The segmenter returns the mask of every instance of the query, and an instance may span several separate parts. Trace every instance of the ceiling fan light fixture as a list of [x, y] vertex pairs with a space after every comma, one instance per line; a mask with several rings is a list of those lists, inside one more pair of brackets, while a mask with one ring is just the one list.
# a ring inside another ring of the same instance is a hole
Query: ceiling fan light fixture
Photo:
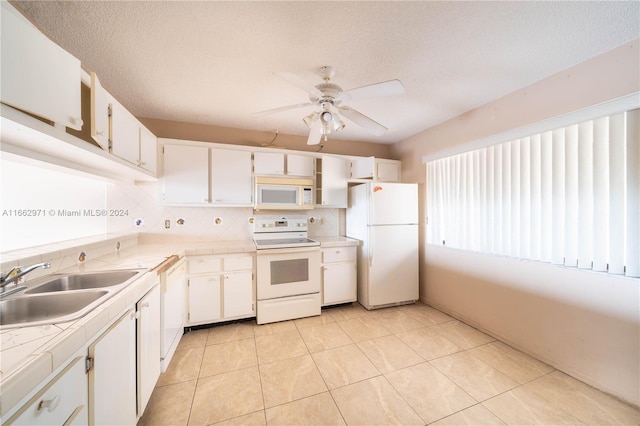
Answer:
[[322, 123], [322, 134], [326, 136], [327, 135], [331, 133], [332, 127], [332, 122], [327, 122], [323, 120]]
[[314, 112], [308, 115], [303, 118], [303, 122], [307, 125], [308, 128], [310, 128], [313, 122], [318, 119], [318, 115], [320, 115], [316, 112]]

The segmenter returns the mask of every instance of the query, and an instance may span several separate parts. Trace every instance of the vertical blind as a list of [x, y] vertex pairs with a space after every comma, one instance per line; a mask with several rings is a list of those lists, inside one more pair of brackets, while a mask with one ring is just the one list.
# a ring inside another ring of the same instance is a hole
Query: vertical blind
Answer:
[[635, 277], [640, 277], [640, 109], [615, 114], [433, 161], [427, 162], [427, 242], [454, 248], [489, 253]]

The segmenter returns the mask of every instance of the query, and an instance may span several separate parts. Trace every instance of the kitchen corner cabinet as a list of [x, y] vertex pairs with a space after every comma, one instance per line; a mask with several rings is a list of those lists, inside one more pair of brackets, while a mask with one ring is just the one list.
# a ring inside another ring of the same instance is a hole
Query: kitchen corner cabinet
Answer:
[[202, 204], [209, 202], [209, 195], [208, 182], [209, 178], [208, 169], [208, 148], [182, 145], [163, 145], [163, 163], [164, 169], [162, 179], [163, 201], [167, 203], [184, 204]]
[[134, 310], [130, 309], [123, 315], [89, 347], [89, 357], [93, 365], [89, 372], [89, 424], [96, 425], [134, 425], [137, 419], [136, 412], [136, 316]]
[[188, 268], [187, 293], [187, 315], [186, 322], [187, 326], [211, 323], [255, 316], [254, 256], [250, 254], [229, 254], [227, 255], [216, 255], [192, 256], [187, 259]]
[[6, 423], [10, 425], [50, 425], [59, 424], [70, 425], [88, 425], [88, 417], [87, 382], [85, 368], [84, 357], [78, 356], [67, 366], [11, 418]]
[[353, 159], [351, 163], [351, 179], [371, 179], [375, 181], [388, 182], [401, 182], [401, 162], [397, 160], [382, 159], [371, 157], [365, 157], [363, 158]]
[[3, 103], [70, 128], [80, 130], [83, 124], [81, 117], [81, 62], [44, 35], [6, 1], [1, 1], [1, 22], [0, 28], [1, 34], [0, 62], [1, 66], [0, 98]]
[[157, 169], [157, 138], [145, 127], [127, 110], [115, 99], [111, 97], [111, 153], [129, 162], [147, 170], [155, 174]]
[[246, 151], [211, 148], [211, 179], [210, 184], [212, 197], [211, 202], [217, 205], [252, 206], [253, 190], [252, 185], [251, 162], [251, 151]]
[[357, 249], [354, 245], [345, 247], [335, 247], [322, 249], [322, 262], [321, 267], [322, 271], [323, 306], [357, 301]]
[[316, 205], [320, 207], [343, 208], [347, 208], [348, 191], [349, 163], [346, 159], [324, 155], [320, 158], [316, 159]]

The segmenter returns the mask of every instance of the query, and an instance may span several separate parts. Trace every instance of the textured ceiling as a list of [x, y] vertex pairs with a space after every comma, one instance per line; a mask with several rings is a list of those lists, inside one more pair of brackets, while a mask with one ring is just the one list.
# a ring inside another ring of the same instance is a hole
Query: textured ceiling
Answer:
[[314, 108], [306, 108], [253, 118], [250, 113], [308, 101], [308, 94], [272, 74], [281, 71], [293, 72], [314, 85], [322, 82], [315, 72], [318, 67], [329, 64], [337, 70], [333, 82], [347, 89], [396, 78], [405, 84], [406, 94], [346, 103], [389, 128], [386, 134], [377, 138], [350, 122], [337, 138], [393, 143], [639, 37], [640, 33], [640, 2], [402, 2], [315, 2], [120, 1], [14, 1], [43, 32], [82, 61], [84, 68], [97, 73], [103, 85], [136, 116], [224, 126], [303, 135], [308, 131], [301, 119]]

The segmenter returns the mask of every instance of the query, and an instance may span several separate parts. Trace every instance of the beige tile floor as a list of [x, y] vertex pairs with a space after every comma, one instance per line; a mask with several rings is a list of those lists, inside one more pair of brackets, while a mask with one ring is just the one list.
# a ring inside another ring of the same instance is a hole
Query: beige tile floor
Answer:
[[353, 304], [324, 310], [321, 316], [259, 326], [253, 321], [214, 326], [185, 334], [167, 372], [162, 374], [139, 425], [377, 425], [503, 425], [559, 425], [564, 424], [639, 425], [640, 414], [638, 410], [508, 346], [479, 331], [424, 304], [419, 304], [369, 311]]

